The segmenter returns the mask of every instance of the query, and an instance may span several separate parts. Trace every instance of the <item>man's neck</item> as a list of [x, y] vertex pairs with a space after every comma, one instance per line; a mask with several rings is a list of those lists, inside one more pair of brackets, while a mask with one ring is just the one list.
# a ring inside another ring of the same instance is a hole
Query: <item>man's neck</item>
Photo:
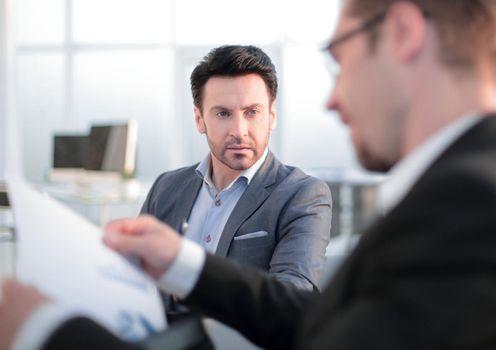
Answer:
[[221, 191], [231, 184], [242, 172], [242, 170], [234, 170], [230, 168], [220, 161], [215, 157], [211, 154], [211, 178], [216, 189], [219, 193]]
[[417, 98], [417, 102], [413, 105], [404, 130], [405, 140], [402, 154], [402, 158], [416, 148], [432, 135], [468, 114], [484, 114], [496, 111], [496, 88], [493, 81], [486, 79], [457, 79], [452, 76], [446, 76], [435, 83], [428, 86], [418, 86], [420, 92]]

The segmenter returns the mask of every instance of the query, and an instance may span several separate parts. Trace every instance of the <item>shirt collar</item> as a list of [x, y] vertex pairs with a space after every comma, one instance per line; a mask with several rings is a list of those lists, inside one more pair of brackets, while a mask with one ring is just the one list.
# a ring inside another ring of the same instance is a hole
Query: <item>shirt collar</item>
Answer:
[[268, 147], [266, 147], [261, 157], [249, 168], [243, 171], [240, 175], [240, 177], [242, 176], [246, 178], [247, 180], [247, 184], [250, 184], [251, 181], [266, 159], [268, 154]]
[[[267, 146], [261, 157], [249, 168], [241, 172], [240, 175], [226, 188], [230, 188], [239, 178], [245, 178], [248, 184], [249, 184], [257, 172], [265, 161], [268, 155], [268, 148]], [[197, 175], [211, 187], [213, 187], [213, 182], [211, 176], [211, 154], [209, 153], [200, 163], [197, 167], [196, 170]]]
[[379, 187], [378, 196], [378, 207], [386, 214], [403, 199], [414, 184], [435, 160], [443, 152], [460, 136], [472, 126], [482, 119], [474, 114], [466, 116], [444, 128], [430, 137], [391, 169], [389, 176], [385, 182]]

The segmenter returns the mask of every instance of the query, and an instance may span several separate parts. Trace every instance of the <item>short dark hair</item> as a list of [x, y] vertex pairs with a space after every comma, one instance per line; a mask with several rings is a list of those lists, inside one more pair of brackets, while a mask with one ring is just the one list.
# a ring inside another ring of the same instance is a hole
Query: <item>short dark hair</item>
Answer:
[[[407, 0], [419, 7], [428, 18], [432, 20], [439, 34], [441, 48], [440, 53], [442, 62], [447, 65], [453, 67], [467, 68], [472, 67], [479, 58], [488, 58], [495, 64], [496, 42], [495, 38], [496, 32], [496, 0]], [[392, 4], [399, 0], [351, 0], [351, 5], [348, 14], [363, 19], [368, 18], [385, 10]], [[371, 38], [373, 43], [375, 38], [373, 34]]]
[[270, 103], [276, 99], [278, 85], [277, 80], [276, 70], [269, 56], [259, 48], [254, 46], [226, 45], [211, 50], [195, 68], [192, 73], [190, 78], [192, 94], [195, 106], [201, 109], [202, 107], [203, 88], [209, 79], [214, 76], [220, 76], [235, 77], [253, 73], [259, 75], [264, 81], [270, 97]]

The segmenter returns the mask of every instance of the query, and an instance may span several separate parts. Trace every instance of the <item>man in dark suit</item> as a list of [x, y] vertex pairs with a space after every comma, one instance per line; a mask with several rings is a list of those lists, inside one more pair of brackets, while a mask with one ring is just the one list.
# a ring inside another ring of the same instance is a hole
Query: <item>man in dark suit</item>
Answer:
[[331, 195], [328, 187], [324, 182], [304, 174], [301, 170], [281, 164], [267, 148], [271, 133], [276, 123], [276, 112], [277, 78], [275, 68], [270, 59], [261, 49], [253, 46], [230, 45], [215, 48], [196, 66], [191, 75], [191, 88], [194, 105], [195, 120], [198, 131], [206, 136], [210, 151], [201, 163], [162, 174], [155, 182], [142, 208], [142, 214], [150, 214], [180, 231], [187, 221], [188, 228], [184, 236], [198, 243], [208, 252], [268, 271], [275, 278], [303, 289], [318, 290], [325, 261], [325, 251], [330, 238], [331, 214]]
[[[353, 142], [360, 160], [369, 169], [390, 171], [390, 177], [380, 192], [386, 214], [363, 234], [363, 238], [321, 295], [297, 290], [272, 279], [258, 271], [208, 255], [198, 270], [191, 289], [175, 291], [187, 304], [234, 327], [261, 346], [272, 349], [494, 349], [496, 345], [496, 253], [496, 100], [495, 61], [496, 3], [492, 0], [346, 0], [335, 35], [327, 48], [340, 64], [341, 70], [327, 107], [338, 111], [343, 121], [349, 125]], [[117, 222], [108, 227], [104, 242], [118, 251], [137, 254], [161, 286], [170, 290], [174, 285], [163, 285], [164, 278], [179, 263], [188, 244], [169, 228], [149, 217]], [[73, 319], [58, 327], [46, 344], [48, 349], [65, 335], [80, 331], [93, 340], [103, 336], [101, 329], [87, 330], [92, 321]], [[167, 248], [167, 254], [158, 255], [157, 242]], [[26, 288], [16, 285], [8, 290]]]

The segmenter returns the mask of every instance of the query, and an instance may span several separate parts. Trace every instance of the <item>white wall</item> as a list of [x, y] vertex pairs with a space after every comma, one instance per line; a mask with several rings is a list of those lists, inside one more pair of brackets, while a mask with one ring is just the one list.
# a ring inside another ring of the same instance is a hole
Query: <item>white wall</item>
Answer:
[[[10, 85], [12, 75], [8, 68], [12, 66], [12, 50], [10, 37], [10, 33], [8, 30], [11, 19], [10, 14], [10, 10], [13, 3], [9, 0], [0, 0], [0, 182], [4, 179], [6, 156], [6, 124], [10, 111], [11, 90]], [[12, 275], [14, 271], [14, 247], [13, 243], [5, 241], [6, 231], [1, 227], [12, 224], [11, 214], [10, 216], [6, 210], [0, 210], [0, 281], [8, 275]]]
[[7, 130], [7, 122], [11, 123], [14, 119], [15, 109], [15, 102], [14, 104], [15, 95], [13, 86], [15, 77], [14, 73], [15, 69], [14, 51], [13, 30], [14, 15], [13, 14], [14, 0], [0, 0], [0, 180], [4, 179], [4, 174], [6, 170], [7, 154], [7, 141], [8, 137]]
[[0, 179], [2, 179], [4, 174], [5, 152], [5, 143], [6, 135], [5, 131], [6, 111], [6, 94], [7, 80], [6, 75], [7, 71], [6, 66], [7, 62], [6, 53], [6, 5], [5, 0], [0, 0]]

